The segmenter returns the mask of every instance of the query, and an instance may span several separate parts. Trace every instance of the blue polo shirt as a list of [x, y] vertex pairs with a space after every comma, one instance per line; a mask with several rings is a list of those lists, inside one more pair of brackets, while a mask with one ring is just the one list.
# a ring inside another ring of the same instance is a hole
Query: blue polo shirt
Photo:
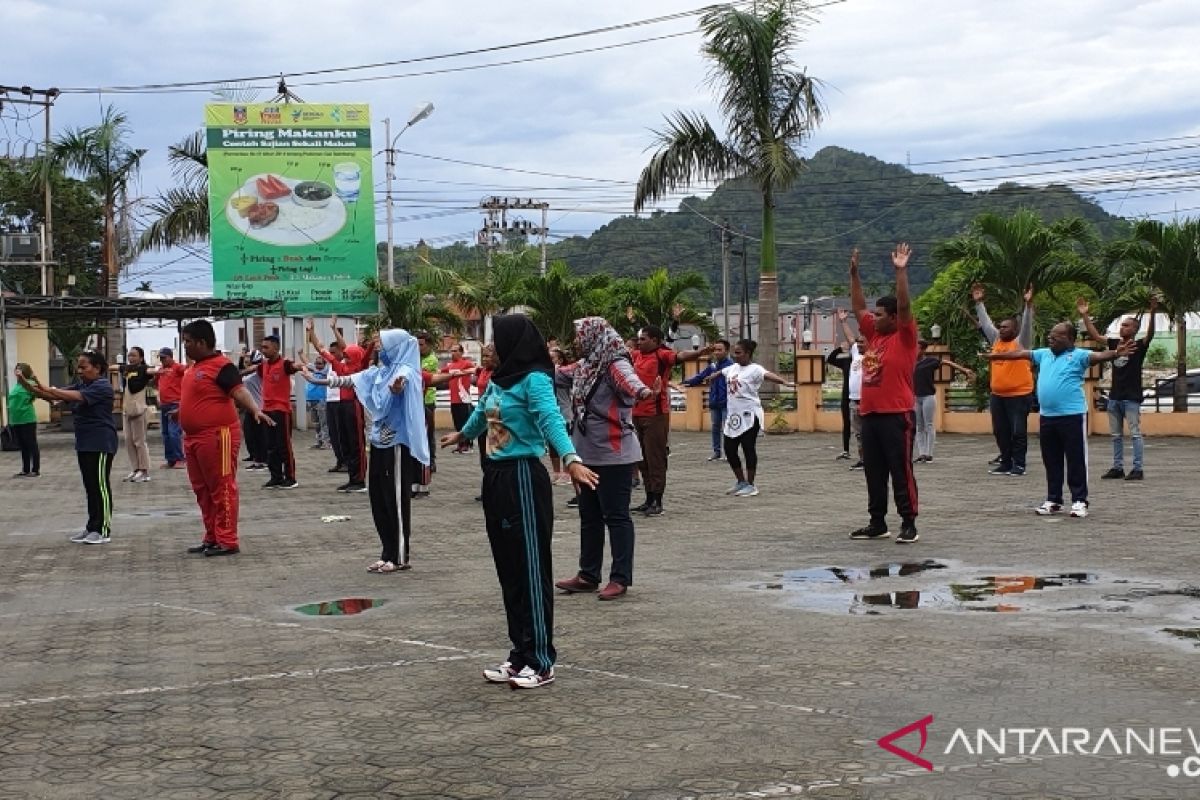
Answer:
[[112, 386], [106, 378], [102, 377], [90, 382], [78, 381], [64, 388], [77, 391], [81, 394], [81, 401], [69, 403], [73, 418], [77, 452], [88, 452], [115, 453], [118, 448], [118, 439], [113, 412], [114, 391]]
[[1036, 387], [1041, 416], [1050, 417], [1084, 414], [1087, 410], [1083, 387], [1083, 382], [1090, 364], [1090, 350], [1075, 348], [1070, 349], [1056, 356], [1050, 348], [1039, 348], [1031, 352], [1031, 360], [1038, 370]]

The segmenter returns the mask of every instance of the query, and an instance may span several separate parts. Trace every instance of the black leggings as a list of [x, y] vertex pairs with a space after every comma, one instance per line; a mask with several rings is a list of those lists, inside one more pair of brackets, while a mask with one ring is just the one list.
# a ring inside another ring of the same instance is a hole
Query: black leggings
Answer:
[[852, 429], [851, 425], [850, 408], [850, 400], [848, 394], [844, 394], [841, 400], [840, 407], [842, 419], [842, 434], [843, 452], [849, 452], [849, 447]]
[[738, 437], [724, 436], [724, 448], [726, 458], [736, 477], [742, 478], [742, 464], [738, 454], [739, 445], [744, 452], [746, 461], [746, 479], [752, 483], [757, 470], [757, 438], [760, 427], [757, 417], [751, 428], [745, 431]]
[[40, 473], [40, 450], [37, 438], [37, 422], [16, 424], [10, 426], [20, 450], [22, 462], [22, 473]]

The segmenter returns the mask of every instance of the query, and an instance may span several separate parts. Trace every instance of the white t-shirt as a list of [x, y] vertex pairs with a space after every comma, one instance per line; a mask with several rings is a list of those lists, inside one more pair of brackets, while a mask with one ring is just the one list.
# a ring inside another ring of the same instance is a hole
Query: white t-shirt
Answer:
[[861, 398], [861, 394], [863, 375], [862, 363], [864, 358], [857, 343], [851, 345], [850, 353], [852, 360], [849, 375], [849, 399], [853, 401], [859, 401]]
[[756, 419], [762, 429], [765, 425], [763, 411], [759, 395], [759, 391], [767, 371], [759, 364], [752, 363], [745, 366], [735, 364], [721, 370], [727, 381], [727, 412], [723, 431], [726, 436], [736, 438], [752, 428]]

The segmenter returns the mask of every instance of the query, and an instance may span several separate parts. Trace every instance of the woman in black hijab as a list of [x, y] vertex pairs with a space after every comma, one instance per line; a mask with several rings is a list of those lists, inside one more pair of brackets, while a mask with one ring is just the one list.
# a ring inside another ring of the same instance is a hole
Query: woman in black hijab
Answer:
[[488, 536], [501, 585], [512, 647], [506, 662], [482, 671], [488, 682], [508, 683], [511, 688], [538, 688], [554, 681], [552, 564], [550, 543], [553, 524], [552, 490], [549, 476], [542, 462], [548, 441], [562, 456], [564, 465], [574, 481], [594, 487], [598, 476], [582, 464], [566, 431], [553, 388], [553, 366], [542, 335], [523, 314], [497, 317], [493, 326], [496, 357], [500, 364], [463, 429], [440, 439], [442, 448], [470, 441], [487, 431], [482, 498]]

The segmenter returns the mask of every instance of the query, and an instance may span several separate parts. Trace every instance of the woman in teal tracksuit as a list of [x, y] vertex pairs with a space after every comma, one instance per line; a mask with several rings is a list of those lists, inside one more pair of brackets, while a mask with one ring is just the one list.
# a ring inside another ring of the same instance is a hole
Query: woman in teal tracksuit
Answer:
[[488, 536], [502, 590], [512, 648], [505, 663], [484, 670], [484, 677], [491, 682], [508, 683], [511, 688], [538, 688], [554, 681], [553, 606], [551, 539], [553, 520], [551, 479], [541, 461], [548, 441], [561, 456], [571, 479], [594, 487], [598, 476], [582, 464], [571, 442], [557, 404], [553, 383], [554, 370], [544, 339], [526, 316], [513, 314], [494, 319], [494, 348], [500, 365], [492, 374], [488, 387], [461, 431], [441, 438], [442, 448], [469, 442], [486, 431], [487, 458], [484, 468], [482, 499]]

